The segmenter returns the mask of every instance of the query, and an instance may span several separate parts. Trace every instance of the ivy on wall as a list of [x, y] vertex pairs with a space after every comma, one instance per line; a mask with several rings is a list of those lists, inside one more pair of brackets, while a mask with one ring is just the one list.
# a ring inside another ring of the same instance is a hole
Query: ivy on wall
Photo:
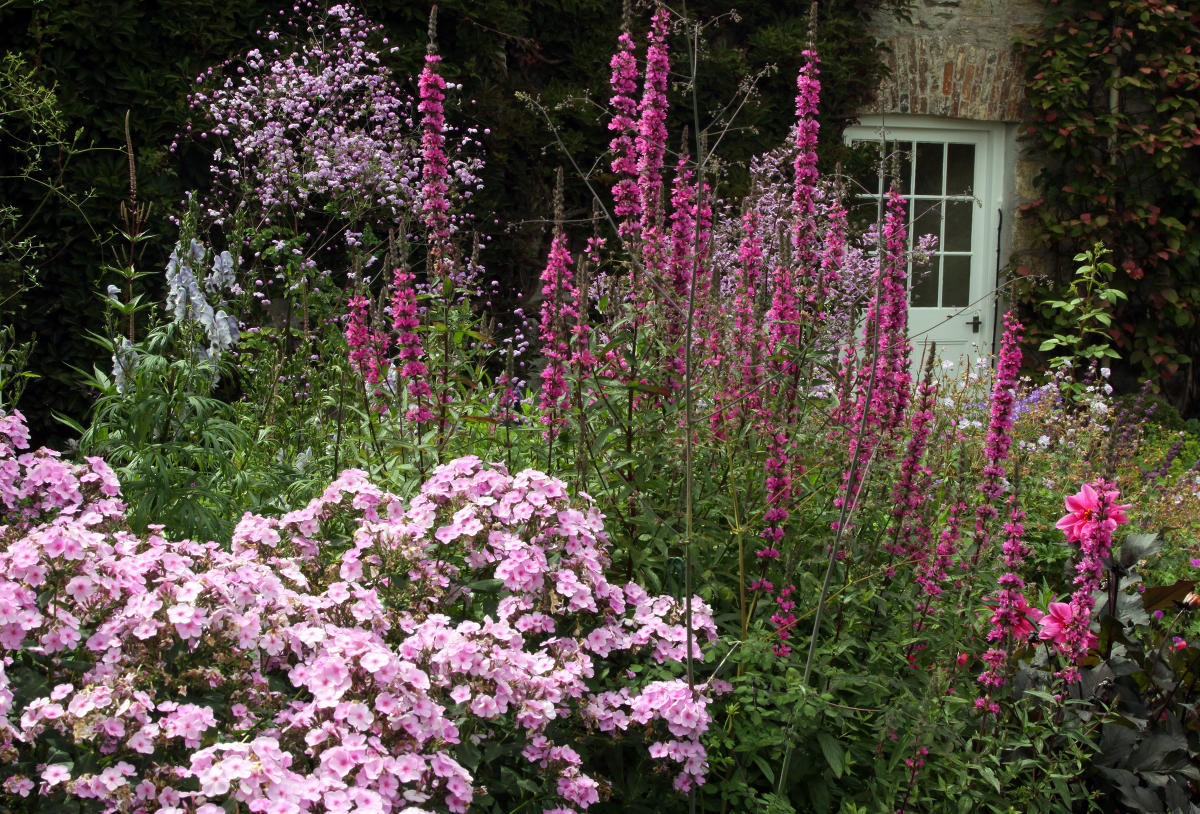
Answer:
[[[1051, 0], [1051, 13], [1042, 30], [1022, 43], [1027, 60], [1032, 121], [1027, 134], [1029, 150], [1046, 163], [1038, 178], [1042, 197], [1024, 208], [1035, 221], [1035, 232], [1050, 253], [1060, 291], [1068, 283], [1074, 255], [1100, 241], [1112, 251], [1117, 271], [1114, 285], [1129, 295], [1117, 310], [1110, 332], [1128, 376], [1161, 381], [1180, 408], [1195, 408], [1200, 369], [1200, 255], [1200, 3], [1195, 0]], [[1051, 297], [1029, 268], [1023, 268], [1023, 298], [1030, 309]], [[1055, 324], [1055, 312], [1043, 306], [1036, 320], [1046, 334], [1069, 327]]]

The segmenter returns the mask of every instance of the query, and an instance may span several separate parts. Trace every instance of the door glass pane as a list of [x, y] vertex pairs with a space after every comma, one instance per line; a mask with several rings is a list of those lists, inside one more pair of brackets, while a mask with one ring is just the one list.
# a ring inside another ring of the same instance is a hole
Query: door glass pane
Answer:
[[[913, 142], [896, 142], [889, 145], [897, 159], [900, 184], [900, 194], [908, 196], [911, 192], [912, 155], [913, 147]], [[891, 184], [890, 174], [893, 166], [890, 162], [884, 173], [888, 175], [884, 184], [886, 190]]]
[[946, 214], [944, 238], [944, 245], [938, 248], [944, 251], [971, 251], [971, 231], [974, 203], [970, 201], [947, 201], [946, 206]]
[[939, 276], [938, 272], [939, 256], [935, 255], [926, 264], [913, 264], [912, 271], [913, 283], [910, 299], [911, 307], [938, 307], [938, 287]]
[[975, 154], [975, 144], [949, 144], [947, 152], [947, 185], [946, 194], [950, 195], [967, 194], [973, 191], [974, 183], [973, 177]]
[[851, 196], [864, 195], [880, 195], [879, 184], [879, 164], [881, 160], [880, 145], [879, 141], [857, 140], [852, 143], [855, 150], [861, 157], [861, 163], [855, 164], [856, 171], [850, 180], [848, 192]]
[[967, 255], [950, 255], [943, 257], [942, 290], [942, 307], [963, 307], [968, 305], [970, 301], [970, 277], [971, 257]]
[[941, 195], [943, 190], [942, 186], [943, 144], [939, 143], [917, 143], [916, 150], [915, 195]]
[[940, 238], [941, 216], [941, 205], [939, 201], [917, 200], [912, 205], [915, 211], [915, 219], [912, 230], [912, 241], [914, 245], [919, 241], [922, 235], [931, 234]]

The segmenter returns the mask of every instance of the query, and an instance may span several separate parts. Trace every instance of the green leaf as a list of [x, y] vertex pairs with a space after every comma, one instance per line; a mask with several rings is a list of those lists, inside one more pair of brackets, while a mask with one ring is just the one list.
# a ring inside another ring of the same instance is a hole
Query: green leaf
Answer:
[[841, 778], [844, 770], [844, 752], [838, 741], [831, 735], [822, 731], [818, 736], [818, 744], [829, 766], [836, 777]]
[[773, 770], [767, 761], [759, 754], [753, 754], [752, 759], [755, 764], [760, 770], [769, 782], [773, 785], [775, 781], [775, 775]]

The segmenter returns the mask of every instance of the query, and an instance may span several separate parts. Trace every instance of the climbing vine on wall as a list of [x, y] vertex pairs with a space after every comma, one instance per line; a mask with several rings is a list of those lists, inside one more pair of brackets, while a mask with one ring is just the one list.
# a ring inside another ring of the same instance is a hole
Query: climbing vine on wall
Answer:
[[[1162, 381], [1180, 406], [1194, 405], [1200, 371], [1193, 361], [1200, 358], [1200, 137], [1200, 3], [1196, 0], [1051, 0], [1051, 13], [1042, 30], [1022, 43], [1027, 60], [1031, 109], [1028, 146], [1046, 164], [1039, 177], [1042, 198], [1024, 207], [1035, 220], [1035, 232], [1054, 258], [1060, 287], [1067, 285], [1074, 254], [1101, 240], [1112, 252], [1118, 271], [1115, 284], [1129, 295], [1109, 329], [1129, 373]], [[1033, 307], [1047, 298], [1045, 286], [1023, 267], [1023, 298]], [[1040, 314], [1045, 331], [1056, 329], [1053, 311]]]

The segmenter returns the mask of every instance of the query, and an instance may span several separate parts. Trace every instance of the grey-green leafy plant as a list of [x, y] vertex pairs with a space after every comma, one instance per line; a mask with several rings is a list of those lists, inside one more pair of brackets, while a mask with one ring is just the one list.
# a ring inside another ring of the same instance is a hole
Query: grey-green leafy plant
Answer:
[[1077, 254], [1073, 259], [1080, 264], [1063, 298], [1047, 300], [1042, 304], [1056, 311], [1055, 322], [1063, 329], [1041, 343], [1039, 350], [1055, 352], [1050, 361], [1050, 368], [1071, 370], [1119, 358], [1120, 354], [1114, 346], [1108, 331], [1112, 324], [1112, 310], [1117, 301], [1127, 299], [1127, 295], [1121, 290], [1110, 285], [1115, 267], [1103, 259], [1109, 252], [1098, 242], [1089, 250]]

